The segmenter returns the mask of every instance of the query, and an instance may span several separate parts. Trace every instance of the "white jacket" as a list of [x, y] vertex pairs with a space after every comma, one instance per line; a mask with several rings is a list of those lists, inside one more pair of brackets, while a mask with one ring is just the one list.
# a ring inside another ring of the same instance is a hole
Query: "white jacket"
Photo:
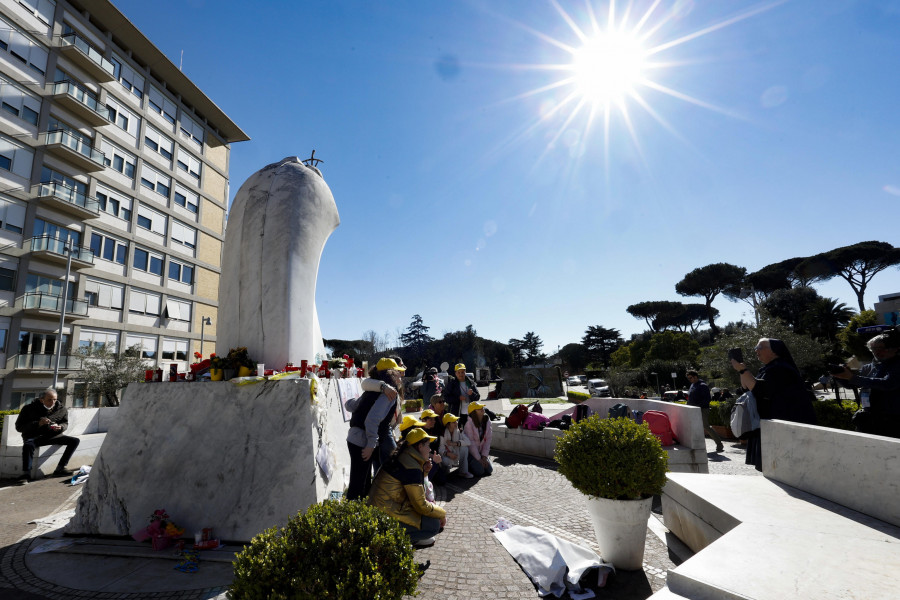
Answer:
[[460, 447], [447, 445], [448, 442], [460, 442], [461, 447], [467, 447], [471, 443], [467, 436], [457, 427], [456, 431], [453, 433], [446, 429], [440, 439], [439, 448], [439, 452], [447, 467], [454, 467], [459, 466], [459, 459], [452, 459], [447, 456], [448, 450], [459, 456], [460, 454]]

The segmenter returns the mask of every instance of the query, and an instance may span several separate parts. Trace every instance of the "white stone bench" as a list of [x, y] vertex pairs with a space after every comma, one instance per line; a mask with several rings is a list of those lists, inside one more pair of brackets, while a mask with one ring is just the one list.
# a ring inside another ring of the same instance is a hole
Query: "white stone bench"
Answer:
[[764, 599], [781, 598], [813, 598], [817, 600], [855, 598], [867, 600], [898, 597], [896, 576], [900, 569], [900, 464], [895, 460], [900, 451], [900, 440], [780, 421], [762, 421], [763, 477], [670, 473], [662, 498], [665, 526], [697, 554], [668, 573], [666, 594], [653, 595], [660, 600], [671, 597]]
[[[626, 403], [630, 409], [643, 411], [654, 410], [665, 412], [668, 416], [678, 444], [664, 447], [669, 456], [669, 469], [675, 472], [708, 473], [708, 459], [702, 424], [702, 418], [699, 408], [655, 400], [640, 399], [592, 398], [583, 402], [591, 409], [591, 414], [598, 413], [604, 418], [608, 414], [609, 408], [618, 403]], [[554, 428], [546, 428], [540, 431], [519, 428], [511, 429], [502, 424], [493, 424], [492, 448], [500, 450], [544, 458], [553, 459], [557, 437], [564, 432]], [[575, 411], [571, 408], [551, 416], [551, 405], [544, 405], [545, 414], [552, 420]]]
[[[68, 427], [63, 434], [80, 438], [80, 443], [69, 463], [68, 467], [77, 468], [83, 465], [92, 465], [99, 451], [107, 432], [117, 413], [118, 407], [104, 407], [100, 408], [68, 409]], [[12, 478], [21, 474], [23, 440], [20, 432], [16, 431], [15, 424], [18, 414], [5, 415], [2, 437], [0, 441], [0, 478]], [[53, 472], [65, 447], [57, 445], [50, 445], [36, 448], [31, 476], [38, 477]]]

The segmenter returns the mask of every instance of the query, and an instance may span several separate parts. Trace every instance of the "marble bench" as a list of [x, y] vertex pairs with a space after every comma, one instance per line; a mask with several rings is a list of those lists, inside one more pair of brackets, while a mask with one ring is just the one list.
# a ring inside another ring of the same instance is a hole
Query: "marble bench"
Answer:
[[898, 598], [896, 575], [900, 570], [900, 466], [895, 459], [900, 451], [900, 440], [780, 421], [762, 421], [763, 477], [670, 473], [661, 499], [665, 526], [696, 554], [668, 573], [667, 588], [652, 598], [739, 598], [743, 599], [812, 598], [818, 600], [856, 598], [868, 600]]
[[[80, 443], [68, 466], [75, 468], [85, 465], [92, 465], [99, 451], [107, 432], [117, 413], [118, 407], [103, 407], [99, 408], [69, 409], [68, 414], [69, 423], [65, 434], [80, 438]], [[20, 432], [16, 431], [15, 424], [18, 414], [5, 416], [2, 437], [0, 441], [0, 478], [12, 478], [21, 474], [22, 454], [23, 441]], [[55, 445], [39, 447], [35, 453], [32, 472], [32, 477], [39, 477], [53, 472], [64, 447]]]
[[[708, 473], [708, 461], [700, 411], [695, 407], [647, 399], [590, 398], [582, 403], [589, 407], [592, 414], [597, 413], [605, 416], [613, 405], [621, 402], [627, 404], [631, 410], [655, 410], [667, 413], [678, 443], [672, 446], [664, 447], [669, 456], [669, 469], [675, 472]], [[554, 428], [546, 428], [540, 431], [517, 428], [511, 429], [501, 424], [494, 424], [493, 428], [492, 447], [500, 450], [544, 458], [553, 459], [557, 437], [564, 432]], [[574, 412], [574, 407], [552, 415], [550, 405], [546, 405], [544, 409], [547, 416], [553, 420]]]

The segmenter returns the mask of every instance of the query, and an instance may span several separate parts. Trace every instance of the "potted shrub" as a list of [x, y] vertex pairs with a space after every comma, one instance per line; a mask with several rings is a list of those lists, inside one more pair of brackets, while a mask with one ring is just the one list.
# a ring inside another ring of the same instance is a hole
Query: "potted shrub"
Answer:
[[602, 557], [622, 570], [638, 570], [642, 565], [647, 527], [653, 496], [660, 494], [666, 482], [668, 455], [646, 425], [639, 425], [627, 418], [601, 419], [598, 414], [574, 424], [558, 438], [555, 453], [560, 473], [567, 478], [574, 487], [585, 495]]
[[731, 400], [715, 401], [710, 401], [709, 419], [710, 427], [723, 439], [734, 439], [735, 437], [730, 428], [730, 414], [735, 402], [732, 398]]
[[209, 369], [210, 367], [210, 381], [219, 381], [223, 380], [224, 374], [225, 360], [213, 353], [212, 353], [209, 360], [210, 362]]
[[268, 600], [272, 598], [357, 600], [378, 598], [399, 600], [405, 595], [414, 595], [420, 574], [408, 535], [395, 519], [378, 509], [360, 501], [327, 501], [312, 506], [290, 519], [284, 528], [271, 528], [257, 535], [234, 559], [234, 577], [227, 596], [230, 600]]
[[230, 379], [236, 375], [242, 377], [249, 376], [255, 370], [256, 364], [250, 357], [246, 347], [231, 348], [225, 360], [225, 380]]

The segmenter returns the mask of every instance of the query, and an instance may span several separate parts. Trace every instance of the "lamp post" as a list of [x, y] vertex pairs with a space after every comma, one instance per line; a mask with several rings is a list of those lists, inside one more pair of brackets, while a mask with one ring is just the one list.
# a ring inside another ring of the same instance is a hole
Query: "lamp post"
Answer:
[[61, 302], [61, 311], [56, 357], [54, 368], [53, 382], [52, 386], [54, 390], [57, 388], [59, 371], [61, 359], [64, 322], [66, 311], [66, 301], [68, 293], [68, 287], [71, 268], [72, 254], [72, 250], [67, 239], [63, 247], [63, 251], [67, 256], [66, 271]]
[[661, 393], [661, 389], [659, 384], [658, 373], [652, 371], [651, 375], [655, 376], [656, 379], [658, 396], [661, 398], [662, 397]]
[[678, 391], [676, 381], [677, 373], [672, 371], [671, 376], [673, 380], [673, 391]]
[[200, 351], [201, 357], [203, 354], [204, 337], [205, 329], [205, 325], [211, 325], [211, 317], [201, 316], [201, 330], [200, 347]]

